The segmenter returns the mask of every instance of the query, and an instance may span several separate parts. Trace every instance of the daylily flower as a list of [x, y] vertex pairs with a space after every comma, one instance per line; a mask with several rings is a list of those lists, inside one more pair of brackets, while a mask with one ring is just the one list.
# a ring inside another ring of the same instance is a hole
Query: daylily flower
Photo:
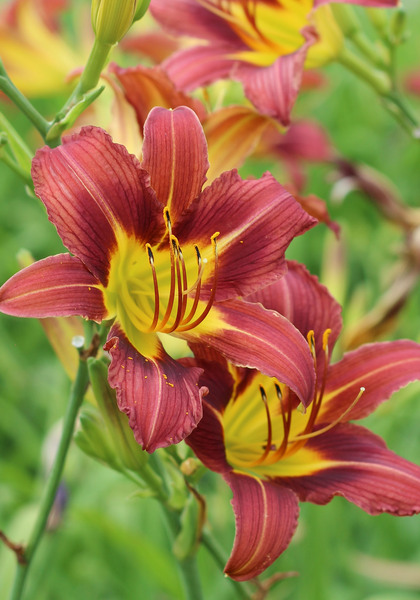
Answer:
[[[231, 78], [242, 83], [247, 97], [261, 113], [274, 117], [285, 125], [289, 125], [290, 113], [299, 91], [304, 66], [308, 68], [320, 66], [336, 58], [343, 46], [343, 35], [331, 11], [331, 0], [271, 0], [260, 2], [253, 0], [175, 0], [169, 3], [164, 0], [151, 0], [151, 13], [171, 33], [188, 36], [200, 40], [199, 44], [176, 53], [162, 64], [178, 87], [188, 91], [222, 78]], [[391, 7], [398, 5], [398, 0], [340, 0], [343, 2], [371, 7]]]
[[300, 265], [290, 262], [288, 273], [279, 281], [253, 294], [250, 298], [288, 317], [309, 340], [318, 378], [312, 404], [305, 413], [300, 410], [298, 400], [283, 382], [246, 369], [232, 367], [205, 349], [197, 349], [198, 364], [207, 368], [199, 382], [210, 390], [203, 402], [204, 416], [197, 428], [186, 440], [207, 467], [222, 474], [233, 491], [233, 506], [236, 518], [236, 535], [233, 550], [225, 569], [228, 575], [237, 580], [245, 580], [256, 576], [271, 564], [287, 547], [295, 530], [298, 514], [298, 500], [324, 505], [336, 495], [343, 496], [370, 514], [386, 512], [396, 515], [409, 515], [420, 512], [420, 468], [388, 450], [383, 440], [366, 429], [348, 421], [365, 417], [399, 388], [420, 377], [420, 345], [408, 340], [369, 344], [347, 354], [337, 363], [330, 365], [330, 355], [341, 327], [340, 308], [323, 286]]
[[83, 64], [88, 50], [76, 50], [67, 43], [59, 31], [56, 20], [57, 14], [65, 8], [65, 2], [55, 2], [51, 0], [14, 0], [3, 8], [0, 15], [0, 55], [9, 76], [17, 87], [25, 94], [31, 97], [54, 95], [68, 89], [66, 78], [67, 74], [78, 65]]
[[137, 441], [148, 451], [180, 441], [195, 427], [202, 414], [201, 398], [206, 389], [197, 385], [201, 369], [185, 367], [168, 355], [161, 341], [165, 334], [211, 346], [236, 364], [250, 366], [286, 382], [306, 405], [313, 399], [314, 373], [310, 352], [301, 334], [284, 317], [240, 298], [280, 278], [286, 270], [284, 252], [290, 241], [316, 223], [269, 173], [258, 180], [243, 181], [234, 170], [223, 174], [201, 193], [208, 165], [205, 136], [194, 112], [184, 106], [173, 111], [155, 107], [145, 123], [142, 164], [102, 130], [91, 126], [64, 140], [63, 145], [53, 149], [46, 147], [37, 152], [32, 168], [35, 187], [70, 254], [60, 254], [39, 261], [16, 274], [0, 288], [0, 311], [17, 316], [37, 317], [78, 315], [98, 322], [113, 320], [106, 347], [110, 354], [109, 383], [116, 390], [120, 409], [127, 413]]

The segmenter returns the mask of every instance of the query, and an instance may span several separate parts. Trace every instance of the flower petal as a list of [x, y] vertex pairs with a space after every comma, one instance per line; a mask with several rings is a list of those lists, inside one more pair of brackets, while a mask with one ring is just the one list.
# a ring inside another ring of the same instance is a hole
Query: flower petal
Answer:
[[36, 262], [15, 274], [0, 289], [0, 311], [6, 314], [22, 317], [33, 317], [37, 318], [76, 315], [99, 322], [107, 317], [107, 312], [104, 304], [102, 291], [98, 287], [99, 281], [90, 273], [79, 259], [66, 254], [59, 254]]
[[84, 336], [84, 330], [82, 320], [74, 316], [68, 317], [47, 317], [40, 320], [41, 325], [57, 357], [60, 361], [71, 381], [75, 380], [80, 358], [78, 349], [71, 343], [74, 337], [79, 336]]
[[145, 123], [142, 166], [150, 173], [151, 184], [156, 193], [159, 200], [164, 206], [168, 206], [172, 222], [176, 223], [182, 213], [200, 193], [206, 178], [206, 173], [208, 169], [207, 146], [203, 130], [196, 114], [187, 107], [179, 107], [172, 111], [156, 106], [150, 113]]
[[341, 307], [330, 294], [325, 286], [321, 285], [316, 277], [311, 275], [303, 265], [293, 261], [287, 261], [288, 271], [283, 278], [271, 285], [261, 289], [246, 298], [250, 302], [260, 302], [265, 308], [277, 311], [289, 320], [302, 334], [306, 338], [309, 331], [314, 330], [315, 346], [318, 366], [321, 373], [325, 362], [325, 352], [323, 348], [323, 334], [328, 329], [332, 329], [328, 341], [330, 350], [332, 350], [342, 327]]
[[194, 110], [200, 118], [204, 118], [205, 112], [204, 106], [197, 100], [189, 97], [184, 93], [179, 91], [168, 77], [164, 70], [159, 67], [149, 68], [139, 66], [128, 68], [121, 68], [112, 63], [110, 70], [117, 78], [124, 91], [127, 100], [133, 107], [136, 113], [138, 123], [141, 131], [143, 131], [144, 124], [149, 113], [153, 107], [158, 106], [169, 108], [174, 108], [178, 106], [187, 106]]
[[326, 202], [314, 194], [303, 196], [294, 193], [295, 198], [299, 202], [306, 212], [315, 218], [320, 222], [324, 223], [334, 232], [337, 239], [339, 239], [340, 232], [340, 228], [339, 224], [332, 220], [328, 212]]
[[270, 129], [264, 134], [262, 144], [265, 151], [277, 153], [284, 158], [287, 156], [297, 159], [317, 162], [321, 161], [326, 162], [332, 159], [334, 153], [326, 131], [320, 125], [313, 121], [305, 120], [298, 120], [290, 125], [286, 132], [282, 135], [274, 129]]
[[204, 45], [196, 46], [177, 52], [171, 57], [162, 63], [162, 66], [176, 86], [180, 89], [186, 91], [190, 91], [200, 87], [209, 85], [215, 81], [229, 77], [233, 67], [237, 64], [238, 60], [227, 58], [238, 51], [238, 47], [222, 43], [218, 43], [213, 45]]
[[235, 514], [236, 532], [233, 550], [225, 568], [225, 573], [230, 577], [238, 581], [244, 581], [257, 576], [275, 561], [281, 553], [287, 548], [296, 529], [299, 509], [297, 499], [294, 493], [289, 489], [281, 487], [269, 481], [262, 481], [257, 478], [235, 472], [223, 475], [233, 492], [232, 504]]
[[121, 41], [119, 45], [123, 52], [131, 54], [140, 54], [142, 58], [146, 57], [154, 64], [160, 64], [166, 58], [174, 53], [180, 47], [180, 41], [160, 30], [153, 31], [149, 30], [144, 32], [135, 34], [130, 34]]
[[108, 377], [111, 387], [116, 389], [119, 409], [128, 415], [130, 426], [138, 443], [150, 453], [160, 447], [164, 447], [177, 443], [186, 437], [196, 426], [202, 416], [202, 396], [207, 392], [206, 388], [198, 386], [198, 380], [202, 370], [194, 367], [184, 367], [165, 352], [157, 337], [148, 334], [148, 346], [154, 345], [155, 349], [153, 358], [150, 354], [148, 358], [140, 354], [128, 341], [117, 325], [111, 328], [105, 348], [109, 351], [111, 358]]
[[307, 501], [319, 504], [327, 504], [335, 495], [343, 496], [370, 514], [374, 515], [384, 512], [397, 515], [410, 515], [420, 512], [420, 467], [400, 457], [387, 449], [382, 439], [360, 426], [349, 424], [340, 424], [330, 431], [308, 441], [306, 446], [317, 455], [316, 473], [308, 476], [282, 478], [283, 484], [293, 489], [302, 501]]
[[212, 41], [227, 41], [234, 42], [240, 39], [229, 25], [224, 18], [217, 15], [211, 10], [207, 9], [195, 0], [178, 0], [169, 4], [166, 0], [152, 0], [150, 6], [150, 10], [154, 18], [164, 27], [169, 31], [177, 36], [182, 35], [188, 35]]
[[317, 36], [311, 28], [306, 28], [302, 32], [306, 39], [306, 43], [293, 53], [279, 57], [274, 63], [266, 67], [256, 66], [244, 63], [238, 64], [231, 77], [242, 82], [246, 96], [261, 113], [277, 119], [282, 124], [286, 126], [290, 123], [290, 114], [298, 94], [301, 84], [304, 65], [309, 47], [316, 42]]
[[360, 399], [346, 416], [346, 420], [360, 419], [368, 415], [381, 403], [389, 398], [392, 393], [411, 382], [420, 379], [420, 345], [410, 340], [396, 340], [398, 341], [368, 344], [344, 355], [343, 359], [329, 368], [324, 398], [317, 422], [331, 422], [340, 417], [356, 398], [359, 393], [361, 387], [366, 388]]
[[314, 371], [313, 360], [307, 342], [294, 326], [284, 317], [275, 312], [264, 309], [261, 305], [233, 299], [214, 306], [205, 321], [194, 329], [181, 334], [188, 342], [207, 344], [215, 349], [235, 365], [259, 369], [264, 374], [275, 377], [293, 390], [299, 397], [304, 406], [308, 406], [312, 400], [314, 389]]
[[161, 234], [163, 227], [162, 209], [148, 185], [148, 175], [140, 167], [139, 161], [122, 146], [114, 144], [106, 132], [98, 128], [86, 127], [78, 134], [63, 139], [63, 145], [53, 149], [45, 147], [38, 151], [34, 159], [32, 172], [36, 192], [46, 205], [50, 220], [54, 223], [66, 247], [83, 261], [89, 269], [102, 283], [106, 284], [110, 256], [116, 244], [116, 236], [121, 229], [128, 235], [153, 243]]
[[[193, 243], [202, 248], [208, 245], [210, 237], [216, 232], [220, 232], [217, 242], [219, 259], [216, 297], [218, 301], [251, 293], [257, 289], [278, 279], [286, 270], [284, 252], [294, 237], [303, 233], [317, 222], [306, 213], [288, 191], [284, 188], [268, 173], [258, 180], [242, 180], [235, 170], [223, 174], [204, 190], [199, 200], [194, 203], [174, 231], [181, 243]], [[213, 285], [213, 277], [209, 276], [203, 286], [203, 290], [210, 294], [210, 289]]]
[[[223, 427], [218, 411], [208, 402], [204, 398], [203, 403], [203, 417], [196, 428], [184, 441], [192, 448], [194, 452], [207, 468], [219, 473], [224, 473], [231, 470], [231, 466], [227, 463], [224, 444]], [[216, 382], [212, 381], [213, 389], [209, 388], [214, 398], [219, 386]]]
[[245, 159], [252, 153], [264, 131], [273, 123], [271, 119], [261, 115], [248, 106], [229, 106], [212, 113], [208, 116], [203, 125], [208, 145], [210, 167], [207, 178], [212, 181], [223, 172], [241, 166]]

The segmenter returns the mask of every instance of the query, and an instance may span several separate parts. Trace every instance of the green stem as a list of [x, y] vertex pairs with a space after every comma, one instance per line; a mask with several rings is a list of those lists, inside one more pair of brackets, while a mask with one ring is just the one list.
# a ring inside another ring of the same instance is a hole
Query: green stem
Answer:
[[33, 154], [25, 142], [17, 132], [2, 112], [0, 112], [0, 131], [7, 135], [7, 141], [14, 156], [20, 167], [25, 171], [27, 175], [30, 175]]
[[40, 508], [25, 552], [23, 556], [25, 563], [18, 565], [12, 590], [10, 600], [18, 600], [21, 598], [27, 574], [36, 551], [44, 533], [49, 515], [54, 502], [72, 437], [76, 420], [88, 383], [88, 373], [86, 360], [81, 359], [75, 381], [72, 390], [64, 419], [62, 433], [57, 452], [45, 489], [41, 502]]
[[[223, 570], [227, 561], [224, 551], [212, 536], [209, 532], [203, 529], [201, 536], [201, 541], [208, 551], [212, 556], [217, 565]], [[236, 593], [238, 597], [243, 599], [248, 600], [252, 598], [252, 593], [246, 588], [244, 584], [239, 583], [229, 578], [229, 580], [234, 588]]]
[[80, 95], [80, 97], [87, 92], [95, 87], [99, 81], [101, 73], [107, 61], [113, 45], [100, 42], [96, 41], [96, 38], [87, 62], [76, 89]]
[[[88, 92], [97, 86], [102, 71], [107, 61], [113, 45], [101, 42], [96, 39], [95, 40], [85, 67], [77, 85], [63, 107], [57, 114], [51, 126], [55, 133], [49, 135], [47, 141], [52, 148], [60, 143], [62, 131], [70, 125], [66, 121], [66, 117], [78, 103], [80, 103]], [[56, 127], [62, 124], [62, 127]], [[87, 107], [89, 103], [84, 106]]]
[[339, 62], [348, 69], [371, 86], [379, 95], [386, 96], [391, 92], [392, 84], [390, 77], [383, 71], [374, 68], [364, 60], [360, 58], [345, 47], [343, 47], [337, 57], [338, 62]]
[[351, 40], [360, 51], [374, 64], [382, 68], [386, 68], [387, 66], [383, 58], [378, 51], [378, 48], [370, 42], [363, 32], [358, 31], [353, 33], [350, 37]]
[[419, 126], [416, 118], [400, 96], [397, 91], [389, 73], [374, 68], [368, 63], [344, 47], [340, 52], [337, 59], [340, 63], [371, 86], [381, 97], [386, 108], [399, 123], [415, 138], [419, 137]]
[[[203, 600], [201, 585], [196, 559], [196, 554], [187, 557], [186, 559], [177, 561], [177, 565], [184, 589], [185, 595], [185, 600]], [[161, 503], [165, 518], [168, 528], [168, 532], [172, 543], [180, 529], [179, 515], [169, 508], [163, 503]]]
[[[162, 478], [154, 472], [159, 473], [162, 469], [158, 455], [154, 454], [149, 459], [152, 465], [146, 464], [142, 466], [140, 476], [155, 493], [160, 502], [165, 518], [170, 538], [172, 543], [180, 529], [180, 514], [167, 506], [168, 495], [162, 486], [163, 482]], [[177, 565], [183, 585], [185, 594], [185, 600], [203, 600], [201, 585], [195, 554], [187, 557], [183, 560], [177, 561]]]
[[45, 138], [50, 125], [34, 107], [22, 93], [20, 92], [9, 78], [1, 60], [0, 61], [0, 89], [21, 111], [32, 123], [40, 133], [45, 140]]
[[33, 184], [32, 179], [29, 173], [27, 172], [16, 162], [3, 150], [5, 149], [0, 149], [0, 160], [5, 164], [19, 176], [27, 185], [32, 186]]

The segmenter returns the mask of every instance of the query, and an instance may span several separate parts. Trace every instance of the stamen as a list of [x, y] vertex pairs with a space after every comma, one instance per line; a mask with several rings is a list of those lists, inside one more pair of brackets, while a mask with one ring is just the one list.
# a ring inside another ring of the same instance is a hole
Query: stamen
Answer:
[[164, 212], [164, 216], [167, 225], [169, 237], [170, 254], [171, 266], [171, 275], [170, 290], [167, 308], [165, 314], [159, 327], [159, 330], [162, 331], [169, 319], [173, 309], [174, 302], [175, 296], [176, 278], [175, 253], [172, 238], [171, 227], [171, 223], [169, 214], [169, 210], [165, 206]]
[[260, 385], [259, 387], [262, 400], [265, 407], [267, 419], [267, 443], [263, 454], [260, 460], [263, 460], [268, 454], [271, 450], [272, 446], [272, 426], [270, 413], [266, 394], [264, 388]]
[[292, 414], [291, 408], [289, 403], [288, 411], [286, 416], [284, 404], [283, 397], [280, 386], [276, 382], [274, 384], [276, 391], [277, 397], [280, 403], [281, 413], [283, 425], [283, 431], [284, 431], [282, 443], [275, 453], [275, 461], [279, 460], [284, 454], [287, 448], [289, 435], [290, 431]]
[[[193, 288], [196, 287], [196, 291], [192, 307], [187, 317], [183, 320], [183, 326], [190, 322], [196, 311], [198, 304], [200, 296], [201, 286], [201, 277], [204, 270], [204, 259], [203, 261], [198, 247], [194, 246], [196, 251], [198, 267], [198, 273], [196, 281], [191, 289], [195, 289]], [[205, 262], [207, 262], [206, 258]]]
[[254, 462], [248, 466], [256, 466], [260, 464], [265, 460], [272, 450], [272, 425], [270, 413], [268, 403], [267, 396], [265, 390], [263, 386], [259, 385], [259, 388], [262, 400], [265, 407], [267, 420], [267, 442], [265, 446], [263, 446], [263, 454]]
[[[217, 238], [220, 234], [220, 232], [216, 232], [211, 238], [211, 241], [214, 247], [214, 275], [213, 284], [210, 295], [207, 305], [201, 314], [196, 320], [191, 323], [185, 325], [185, 320], [183, 325], [177, 328], [178, 331], [185, 331], [193, 328], [200, 324], [205, 318], [209, 313], [214, 302], [216, 292], [218, 277], [218, 259], [217, 242]], [[198, 291], [198, 285], [197, 288]]]
[[208, 262], [206, 258], [202, 259], [199, 250], [197, 246], [194, 246], [197, 255], [198, 267], [198, 272], [197, 277], [195, 281], [188, 289], [184, 289], [183, 294], [186, 295], [190, 294], [199, 284], [203, 275], [205, 266]]
[[310, 346], [311, 352], [314, 358], [314, 364], [316, 376], [315, 387], [316, 391], [315, 396], [311, 405], [311, 410], [310, 415], [303, 433], [303, 435], [311, 431], [313, 427], [320, 409], [325, 389], [327, 377], [327, 371], [329, 363], [329, 358], [328, 339], [332, 329], [327, 328], [323, 333], [322, 344], [325, 355], [321, 380], [321, 385], [319, 391], [318, 390], [319, 375], [318, 374], [316, 356], [314, 331], [312, 330], [308, 332], [308, 342]]
[[307, 339], [309, 347], [309, 348], [314, 359], [316, 358], [315, 338], [314, 330], [310, 330], [307, 334]]
[[[164, 325], [166, 325], [167, 321], [161, 323], [159, 330], [163, 333], [170, 333], [176, 329], [180, 322], [182, 318], [182, 306], [184, 300], [182, 294], [182, 283], [180, 261], [180, 250], [179, 246], [178, 241], [174, 235], [171, 235], [171, 242], [172, 252], [174, 256], [175, 274], [177, 293], [178, 304], [175, 319], [173, 323], [164, 329]], [[171, 312], [173, 307], [174, 303], [173, 301], [171, 308]]]
[[182, 309], [181, 320], [183, 319], [185, 312], [187, 304], [187, 297], [186, 292], [188, 284], [186, 267], [183, 255], [182, 250], [178, 242], [178, 251], [179, 261], [181, 266], [182, 272], [182, 295], [180, 296], [180, 300], [182, 296]]
[[154, 288], [154, 305], [155, 303], [154, 315], [152, 323], [150, 328], [153, 332], [157, 324], [159, 315], [159, 292], [157, 278], [156, 269], [154, 263], [154, 258], [153, 254], [152, 249], [149, 243], [147, 243], [146, 246], [148, 254], [149, 261], [152, 271], [153, 282]]
[[326, 432], [334, 427], [341, 422], [349, 413], [357, 403], [359, 401], [365, 390], [365, 388], [361, 387], [358, 394], [351, 404], [347, 408], [340, 416], [331, 423], [320, 429], [319, 430], [308, 433], [295, 436], [296, 437], [288, 441], [291, 443], [316, 437]]
[[329, 328], [328, 328], [324, 331], [323, 335], [322, 342], [323, 351], [328, 352], [328, 340], [331, 333], [331, 329]]
[[163, 211], [163, 214], [167, 229], [168, 229], [169, 239], [172, 235], [172, 229], [170, 216], [168, 207], [166, 205]]

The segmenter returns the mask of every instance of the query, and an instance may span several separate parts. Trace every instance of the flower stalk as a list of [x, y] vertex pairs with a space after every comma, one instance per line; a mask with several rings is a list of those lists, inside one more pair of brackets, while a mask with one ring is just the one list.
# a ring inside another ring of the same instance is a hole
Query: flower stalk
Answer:
[[0, 89], [21, 111], [32, 123], [42, 136], [45, 139], [47, 133], [50, 125], [34, 107], [29, 101], [16, 87], [10, 79], [4, 67], [3, 63], [0, 58]]
[[81, 354], [78, 371], [72, 390], [64, 419], [62, 433], [57, 452], [45, 489], [38, 514], [26, 548], [23, 554], [23, 561], [18, 564], [10, 600], [20, 600], [29, 569], [45, 530], [49, 515], [54, 502], [59, 485], [73, 433], [77, 416], [85, 394], [88, 383], [88, 372], [86, 358], [82, 352]]

